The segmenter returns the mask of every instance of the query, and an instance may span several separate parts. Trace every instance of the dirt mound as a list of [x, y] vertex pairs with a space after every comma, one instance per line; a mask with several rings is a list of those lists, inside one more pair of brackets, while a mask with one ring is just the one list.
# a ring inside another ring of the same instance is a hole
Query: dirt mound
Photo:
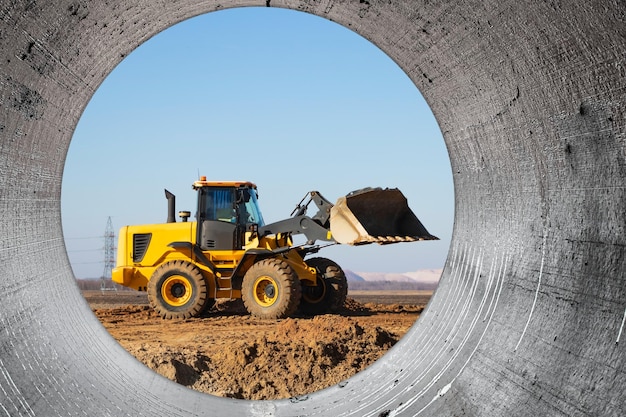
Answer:
[[300, 319], [286, 319], [276, 326], [275, 330], [248, 340], [235, 341], [229, 348], [212, 350], [208, 346], [202, 349], [192, 348], [174, 349], [166, 345], [152, 346], [146, 344], [129, 352], [161, 375], [198, 391], [226, 397], [253, 399], [284, 398], [305, 394], [336, 384], [364, 368], [377, 359], [398, 340], [398, 336], [387, 332], [379, 328], [365, 329], [351, 319], [338, 316], [319, 316], [310, 320]]
[[159, 374], [195, 390], [219, 396], [255, 400], [285, 398], [303, 395], [337, 384], [364, 369], [380, 357], [404, 335], [423, 309], [423, 305], [378, 304], [374, 303], [363, 304], [349, 298], [342, 313], [277, 320], [264, 320], [248, 315], [239, 301], [220, 302], [204, 317], [182, 320], [163, 320], [146, 305], [129, 305], [112, 308], [95, 308], [94, 312], [107, 329], [131, 354]]

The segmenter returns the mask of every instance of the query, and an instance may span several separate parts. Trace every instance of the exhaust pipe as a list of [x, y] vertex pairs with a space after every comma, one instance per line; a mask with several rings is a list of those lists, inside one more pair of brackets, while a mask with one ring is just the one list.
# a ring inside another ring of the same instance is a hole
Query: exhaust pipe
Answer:
[[175, 213], [175, 195], [170, 192], [166, 189], [164, 189], [166, 198], [168, 201], [168, 208], [167, 223], [172, 223], [176, 222]]

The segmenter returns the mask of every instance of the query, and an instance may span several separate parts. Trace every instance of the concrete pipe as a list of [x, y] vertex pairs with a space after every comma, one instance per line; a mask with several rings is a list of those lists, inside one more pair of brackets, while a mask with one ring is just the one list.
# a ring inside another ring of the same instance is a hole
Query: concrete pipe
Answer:
[[[569, 2], [516, 0], [435, 2], [423, 0], [321, 0], [125, 1], [55, 0], [42, 2], [0, 0], [0, 10], [0, 328], [0, 416], [190, 416], [199, 415], [304, 416], [538, 416], [625, 415], [626, 393], [626, 280], [626, 183], [626, 5], [616, 0]], [[131, 51], [153, 35], [186, 18], [225, 7], [265, 6], [295, 9], [331, 19], [369, 39], [396, 61], [420, 89], [440, 124], [450, 154], [456, 199], [453, 239], [440, 287], [421, 319], [381, 361], [342, 384], [303, 397], [274, 401], [245, 401], [213, 397], [184, 388], [150, 371], [121, 348], [97, 321], [75, 285], [63, 243], [60, 209], [62, 171], [71, 136], [84, 107], [105, 76]]]

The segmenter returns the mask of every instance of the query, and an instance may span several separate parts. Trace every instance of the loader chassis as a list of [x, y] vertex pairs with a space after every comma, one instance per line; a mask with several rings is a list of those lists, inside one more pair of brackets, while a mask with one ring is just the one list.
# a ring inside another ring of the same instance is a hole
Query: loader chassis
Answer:
[[[320, 314], [337, 311], [343, 307], [347, 294], [348, 285], [344, 271], [334, 261], [319, 257], [304, 259], [321, 248], [314, 243], [318, 240], [336, 243], [332, 232], [331, 217], [341, 217], [335, 223], [342, 226], [340, 232], [356, 244], [381, 242], [380, 238], [369, 236], [344, 203], [339, 214], [333, 212], [333, 205], [314, 190], [298, 204], [291, 217], [269, 225], [265, 224], [258, 205], [256, 187], [253, 183], [243, 181], [215, 182], [202, 177], [192, 185], [198, 193], [196, 221], [187, 221], [188, 212], [181, 212], [182, 222], [176, 222], [174, 214], [174, 196], [166, 190], [168, 201], [168, 223], [121, 227], [119, 235], [117, 262], [112, 275], [113, 282], [142, 291], [147, 291], [151, 305], [163, 318], [178, 319], [198, 316], [214, 305], [216, 299], [241, 299], [249, 313], [262, 318], [284, 318], [299, 312], [303, 314]], [[437, 239], [427, 233], [417, 236], [418, 229], [404, 230], [392, 239], [403, 241]], [[294, 247], [292, 235], [304, 234], [308, 240], [306, 244]], [[311, 202], [318, 207], [318, 213], [309, 218], [306, 213]], [[359, 215], [364, 221], [367, 214], [360, 211]], [[380, 207], [375, 216], [381, 216]]]

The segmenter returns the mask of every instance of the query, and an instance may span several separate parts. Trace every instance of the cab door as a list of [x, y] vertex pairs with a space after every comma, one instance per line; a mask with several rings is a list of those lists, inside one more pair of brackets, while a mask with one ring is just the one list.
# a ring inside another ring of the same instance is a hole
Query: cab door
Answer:
[[198, 243], [202, 250], [231, 250], [236, 249], [238, 229], [237, 222], [236, 197], [236, 190], [232, 188], [222, 187], [203, 187], [199, 189], [198, 210]]

